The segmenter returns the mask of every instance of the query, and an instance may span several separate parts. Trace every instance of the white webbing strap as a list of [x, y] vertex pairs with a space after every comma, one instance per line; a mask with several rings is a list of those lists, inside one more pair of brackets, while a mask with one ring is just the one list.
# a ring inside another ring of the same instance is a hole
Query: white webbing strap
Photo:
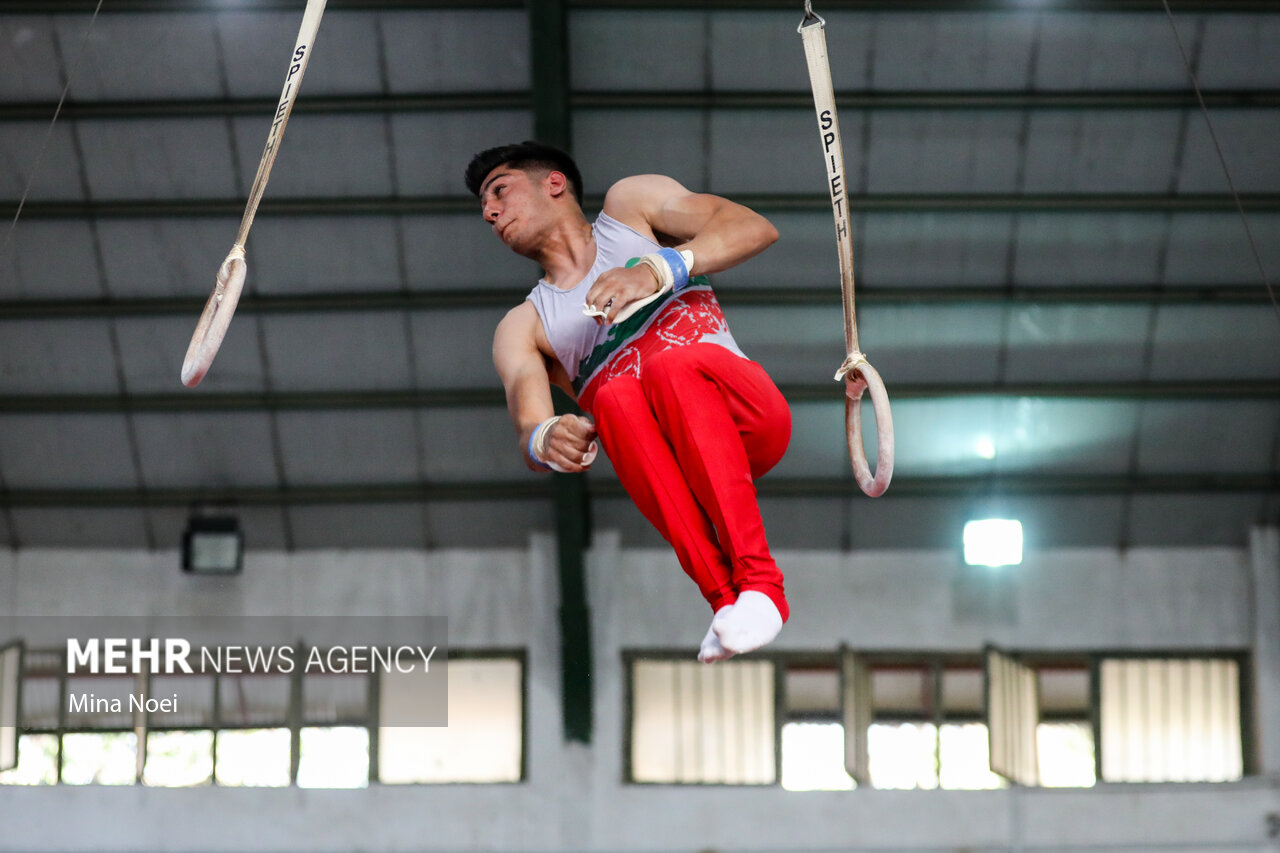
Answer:
[[[841, 280], [847, 356], [834, 378], [846, 382], [846, 425], [850, 457], [859, 486], [868, 496], [877, 497], [886, 490], [892, 475], [894, 459], [894, 438], [888, 397], [881, 379], [859, 348], [855, 316], [853, 250], [847, 182], [833, 86], [824, 33], [825, 20], [813, 12], [810, 0], [805, 1], [805, 17], [798, 29], [803, 41], [813, 95], [834, 218]], [[871, 472], [862, 442], [861, 419], [861, 398], [864, 390], [870, 392], [877, 428], [878, 451], [876, 472]]]
[[200, 383], [218, 352], [235, 311], [247, 273], [244, 248], [260, 202], [263, 196], [279, 146], [309, 60], [327, 0], [307, 0], [307, 4], [267, 140], [249, 195], [238, 233], [232, 248], [220, 267], [215, 280], [215, 286], [206, 304], [190, 342], [181, 371], [181, 380], [187, 387], [194, 387]]
[[854, 310], [854, 277], [852, 232], [850, 224], [847, 184], [842, 146], [824, 31], [825, 21], [814, 13], [806, 2], [806, 17], [798, 29], [803, 41], [817, 117], [834, 218], [841, 278], [847, 352], [851, 355], [859, 351]]

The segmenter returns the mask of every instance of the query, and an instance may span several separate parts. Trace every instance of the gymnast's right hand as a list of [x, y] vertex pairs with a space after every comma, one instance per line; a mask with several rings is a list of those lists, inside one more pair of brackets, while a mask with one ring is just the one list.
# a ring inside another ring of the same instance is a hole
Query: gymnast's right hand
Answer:
[[569, 414], [556, 417], [544, 430], [540, 425], [531, 438], [532, 456], [547, 467], [563, 473], [575, 473], [586, 471], [598, 455], [598, 439], [593, 421], [583, 416]]

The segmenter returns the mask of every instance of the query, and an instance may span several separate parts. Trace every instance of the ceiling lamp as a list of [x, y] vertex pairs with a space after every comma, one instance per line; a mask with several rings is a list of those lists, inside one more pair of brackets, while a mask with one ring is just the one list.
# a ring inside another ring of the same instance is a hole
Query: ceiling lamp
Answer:
[[963, 534], [964, 559], [966, 564], [993, 567], [1016, 565], [1022, 563], [1023, 535], [1021, 522], [1015, 519], [989, 518], [970, 521], [965, 524]]
[[183, 571], [191, 574], [224, 575], [241, 573], [243, 562], [243, 535], [237, 518], [230, 516], [215, 517], [191, 516], [183, 536]]

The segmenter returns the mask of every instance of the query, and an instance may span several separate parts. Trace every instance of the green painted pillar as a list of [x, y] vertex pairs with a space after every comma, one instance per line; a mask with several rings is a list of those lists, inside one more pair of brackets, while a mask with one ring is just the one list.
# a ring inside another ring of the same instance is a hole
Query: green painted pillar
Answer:
[[[593, 730], [593, 708], [590, 615], [587, 601], [584, 553], [590, 543], [589, 499], [586, 487], [586, 474], [557, 474], [553, 476], [556, 520], [560, 603], [559, 618], [561, 645], [563, 730], [566, 740], [590, 743]], [[569, 43], [565, 0], [528, 0], [535, 138], [571, 152], [571, 127], [569, 101]], [[557, 414], [575, 413], [579, 411], [571, 399], [557, 391], [555, 397]]]

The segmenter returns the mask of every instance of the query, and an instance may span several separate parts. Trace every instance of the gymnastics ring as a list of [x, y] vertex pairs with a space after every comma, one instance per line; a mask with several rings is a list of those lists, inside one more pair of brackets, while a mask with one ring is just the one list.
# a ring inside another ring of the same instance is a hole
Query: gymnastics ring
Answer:
[[[845, 413], [848, 448], [855, 477], [861, 490], [870, 497], [878, 497], [886, 491], [892, 477], [894, 465], [894, 437], [891, 412], [887, 392], [879, 374], [859, 353], [845, 362], [855, 362], [847, 370], [843, 368], [836, 378], [843, 378], [846, 384]], [[869, 391], [875, 417], [878, 445], [876, 469], [873, 473], [867, 460], [863, 441], [861, 404], [863, 391]]]
[[198, 321], [183, 362], [181, 380], [187, 387], [195, 387], [203, 378], [217, 354], [235, 311], [246, 277], [247, 270], [244, 247], [236, 243], [221, 265], [217, 274], [214, 288]]

